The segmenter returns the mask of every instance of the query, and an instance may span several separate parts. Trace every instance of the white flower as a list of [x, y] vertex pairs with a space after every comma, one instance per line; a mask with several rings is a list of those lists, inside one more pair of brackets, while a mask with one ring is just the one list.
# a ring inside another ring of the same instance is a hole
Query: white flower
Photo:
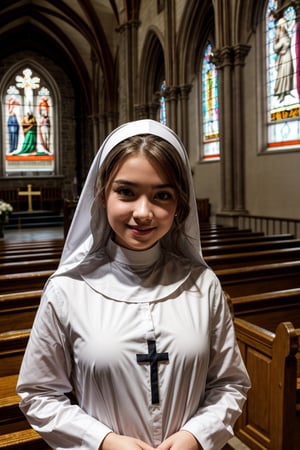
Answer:
[[8, 214], [12, 212], [13, 211], [13, 207], [8, 203], [7, 203], [2, 200], [0, 200], [0, 216]]

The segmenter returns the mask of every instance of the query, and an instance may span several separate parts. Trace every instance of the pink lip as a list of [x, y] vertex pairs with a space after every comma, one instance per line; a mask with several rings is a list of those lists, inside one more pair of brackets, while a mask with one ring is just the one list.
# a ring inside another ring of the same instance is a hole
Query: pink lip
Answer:
[[153, 228], [145, 228], [135, 227], [128, 225], [129, 228], [134, 234], [139, 235], [144, 235], [148, 234], [155, 229]]

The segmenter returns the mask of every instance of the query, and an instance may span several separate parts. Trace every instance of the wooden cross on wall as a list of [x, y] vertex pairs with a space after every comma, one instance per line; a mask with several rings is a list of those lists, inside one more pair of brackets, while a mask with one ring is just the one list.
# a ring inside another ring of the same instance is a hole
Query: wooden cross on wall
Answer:
[[28, 211], [31, 212], [32, 212], [32, 196], [37, 195], [41, 195], [41, 192], [39, 191], [32, 191], [32, 186], [33, 185], [29, 184], [27, 186], [27, 191], [20, 191], [19, 190], [18, 195], [23, 196], [27, 196], [28, 198]]

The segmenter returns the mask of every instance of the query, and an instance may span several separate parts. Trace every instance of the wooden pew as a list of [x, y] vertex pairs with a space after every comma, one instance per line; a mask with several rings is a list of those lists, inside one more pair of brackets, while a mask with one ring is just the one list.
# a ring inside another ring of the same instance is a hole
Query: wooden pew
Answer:
[[[252, 325], [275, 335], [278, 325], [283, 322], [289, 323], [292, 320], [295, 327], [297, 327], [296, 332], [299, 336], [298, 350], [295, 354], [296, 362], [296, 380], [290, 384], [291, 391], [288, 395], [293, 398], [294, 403], [296, 397], [296, 409], [300, 412], [300, 317], [300, 288], [296, 289], [291, 289], [233, 298], [229, 298], [228, 300], [235, 317], [235, 325], [239, 321], [236, 319], [241, 319]], [[287, 447], [283, 446], [282, 448], [300, 448], [300, 417], [298, 413], [298, 433], [293, 437], [298, 440], [294, 447]], [[254, 380], [255, 389], [257, 380], [263, 381], [256, 372]], [[254, 394], [257, 398], [251, 400], [258, 403], [260, 397], [258, 393], [254, 390]], [[270, 443], [266, 448], [272, 449], [274, 444]], [[271, 422], [274, 416], [269, 416]], [[261, 448], [254, 445], [252, 448]], [[239, 340], [239, 333], [237, 330], [237, 336]], [[258, 344], [258, 349], [260, 348], [260, 344]], [[258, 352], [261, 350], [252, 350]], [[257, 353], [255, 353], [255, 357], [257, 358]], [[246, 442], [249, 445], [248, 439]]]
[[16, 393], [16, 386], [18, 375], [13, 375], [0, 377], [0, 449], [31, 449], [29, 450], [41, 449], [45, 450], [50, 448], [35, 431], [31, 429], [25, 417], [22, 413], [19, 407], [20, 398]]
[[20, 399], [16, 392], [16, 386], [18, 377], [18, 373], [13, 375], [5, 376], [0, 377], [0, 435], [10, 433], [24, 429], [28, 427], [27, 421], [21, 412], [19, 408], [19, 403]]
[[25, 330], [20, 330], [8, 332], [0, 332], [0, 377], [3, 377], [18, 374], [22, 360], [29, 337], [30, 333], [30, 329], [23, 329]]
[[219, 278], [223, 288], [231, 297], [236, 297], [271, 291], [286, 289], [296, 288], [300, 287], [300, 260], [295, 261], [282, 262], [226, 269], [216, 269], [215, 272]]
[[10, 262], [0, 263], [0, 275], [9, 274], [20, 274], [26, 272], [30, 272], [34, 273], [42, 270], [55, 270], [58, 266], [61, 258], [56, 258], [46, 259], [42, 259], [34, 259], [30, 261], [26, 261]]
[[254, 232], [249, 229], [242, 230], [230, 228], [226, 229], [223, 229], [219, 230], [219, 229], [211, 231], [205, 231], [201, 233], [201, 235], [203, 239], [208, 238], [212, 239], [213, 238], [222, 238], [245, 237], [254, 236], [258, 237], [260, 236], [264, 236], [264, 232]]
[[36, 290], [34, 291], [17, 292], [6, 294], [0, 294], [0, 329], [2, 333], [14, 330], [28, 329], [31, 328], [37, 309], [39, 305], [42, 292], [42, 290]]
[[43, 271], [8, 274], [0, 275], [0, 294], [36, 290], [41, 290], [49, 277], [53, 274], [54, 270], [43, 270]]
[[51, 250], [43, 252], [41, 251], [34, 251], [34, 250], [31, 252], [27, 251], [12, 253], [0, 256], [0, 264], [7, 263], [14, 263], [19, 262], [30, 261], [40, 259], [45, 259], [60, 258], [61, 254], [61, 250]]
[[284, 248], [260, 251], [250, 251], [237, 253], [233, 253], [205, 256], [205, 249], [203, 252], [204, 258], [208, 265], [215, 270], [218, 269], [237, 268], [265, 264], [270, 263], [292, 261], [300, 261], [300, 245], [299, 247], [289, 248]]
[[[263, 261], [268, 262], [279, 260], [297, 259], [300, 254], [300, 240], [295, 239], [291, 240], [277, 240], [264, 242], [253, 244], [215, 245], [216, 246], [203, 247], [203, 253], [209, 265], [213, 267], [223, 268], [231, 266], [233, 267], [243, 265], [249, 262], [253, 259], [258, 258], [259, 262]], [[29, 261], [37, 259], [41, 259], [60, 258], [62, 249], [60, 246], [56, 248], [43, 250], [35, 248], [30, 250], [24, 249], [7, 252], [0, 256], [0, 274], [1, 272], [1, 265], [5, 263], [11, 263], [21, 261]], [[254, 250], [263, 252], [261, 257], [260, 253], [254, 253]], [[18, 270], [12, 269], [12, 272], [17, 272]], [[226, 255], [231, 255], [228, 259]], [[9, 267], [4, 273], [9, 271]], [[290, 252], [286, 249], [291, 249]], [[275, 250], [279, 250], [277, 253]]]
[[64, 243], [64, 239], [61, 237], [49, 237], [49, 239], [44, 239], [46, 238], [35, 240], [36, 239], [32, 240], [23, 239], [23, 234], [22, 232], [18, 233], [17, 234], [20, 239], [18, 240], [7, 240], [4, 238], [0, 243], [0, 248], [21, 248], [24, 246], [30, 247], [30, 245], [46, 247], [52, 246], [61, 245]]
[[278, 240], [287, 240], [296, 239], [290, 234], [271, 235], [265, 236], [267, 235], [262, 234], [258, 236], [256, 235], [248, 234], [245, 236], [236, 236], [232, 235], [223, 237], [224, 236], [218, 236], [212, 237], [208, 235], [201, 236], [201, 242], [203, 248], [210, 246], [221, 245], [230, 245], [242, 243], [254, 243], [271, 241]]
[[254, 321], [257, 325], [264, 326], [268, 320], [268, 327], [271, 331], [275, 331], [277, 324], [283, 321], [288, 321], [294, 318], [295, 313], [297, 320], [300, 324], [300, 286], [299, 288], [280, 290], [230, 298], [235, 317], [238, 317], [250, 321]]
[[30, 429], [29, 425], [27, 421], [19, 408], [19, 403], [20, 399], [16, 393], [16, 385], [20, 366], [29, 336], [31, 330], [25, 330], [10, 333], [0, 333], [0, 449], [41, 449], [45, 450], [50, 448], [34, 430]]
[[202, 246], [203, 254], [206, 256], [213, 256], [223, 254], [227, 254], [242, 253], [252, 251], [263, 251], [279, 249], [294, 248], [300, 246], [300, 239], [282, 239], [274, 237], [273, 239], [263, 240], [256, 240], [249, 242], [238, 242], [237, 240], [233, 240], [231, 244], [221, 241], [220, 242], [216, 241], [215, 245], [206, 243]]
[[219, 224], [207, 222], [200, 221], [202, 222], [199, 222], [199, 225], [201, 230], [204, 229], [221, 228], [223, 228], [223, 226]]
[[0, 435], [0, 449], [11, 450], [52, 450], [33, 429], [26, 429], [7, 434]]
[[36, 241], [23, 241], [17, 242], [5, 241], [7, 240], [0, 241], [0, 251], [13, 251], [17, 250], [37, 248], [40, 249], [48, 248], [61, 247], [63, 246], [63, 240], [61, 239], [50, 239], [52, 240]]
[[[246, 267], [245, 270], [223, 270], [216, 274], [221, 278], [222, 286], [233, 296], [239, 295], [238, 292], [242, 295], [249, 293], [249, 277], [251, 292], [257, 292], [257, 285], [261, 290], [261, 285], [254, 277], [264, 276], [264, 282], [269, 288], [273, 282], [282, 284], [282, 280], [278, 277], [282, 274], [284, 275], [284, 280], [289, 280], [287, 285], [290, 285], [292, 276], [293, 283], [298, 281], [299, 269], [299, 264], [282, 265], [272, 265], [260, 267], [259, 269]], [[32, 290], [41, 290], [48, 277], [52, 274], [52, 270], [41, 271], [18, 274], [9, 274], [4, 276], [0, 276], [0, 290], [3, 298], [4, 293], [11, 292], [11, 286], [13, 286], [14, 296], [17, 291]], [[290, 273], [286, 273], [283, 269], [287, 269]], [[17, 297], [18, 302], [21, 296]], [[296, 288], [300, 285], [297, 283]], [[55, 265], [58, 263], [55, 260]], [[38, 296], [41, 294], [38, 291]], [[29, 297], [32, 295], [29, 292]]]
[[247, 401], [243, 412], [236, 425], [235, 431], [237, 436], [253, 450], [259, 449], [280, 450], [284, 449], [295, 450], [299, 448], [299, 418], [296, 414], [297, 356], [300, 351], [300, 328], [296, 329], [291, 322], [283, 322], [278, 325], [275, 333], [239, 318], [235, 318], [234, 322], [238, 343], [252, 382], [252, 388], [249, 392]]

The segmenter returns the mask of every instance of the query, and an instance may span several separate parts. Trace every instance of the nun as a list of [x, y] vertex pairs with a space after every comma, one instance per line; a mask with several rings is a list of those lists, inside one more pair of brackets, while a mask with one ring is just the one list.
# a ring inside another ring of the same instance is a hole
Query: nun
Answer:
[[20, 407], [30, 424], [53, 449], [108, 450], [219, 450], [233, 435], [233, 427], [242, 410], [250, 384], [248, 376], [237, 345], [232, 318], [219, 280], [203, 259], [192, 174], [186, 150], [177, 135], [169, 128], [156, 121], [146, 119], [124, 124], [112, 132], [106, 139], [95, 157], [84, 185], [64, 247], [59, 267], [46, 283], [19, 374], [17, 392], [21, 398]]

